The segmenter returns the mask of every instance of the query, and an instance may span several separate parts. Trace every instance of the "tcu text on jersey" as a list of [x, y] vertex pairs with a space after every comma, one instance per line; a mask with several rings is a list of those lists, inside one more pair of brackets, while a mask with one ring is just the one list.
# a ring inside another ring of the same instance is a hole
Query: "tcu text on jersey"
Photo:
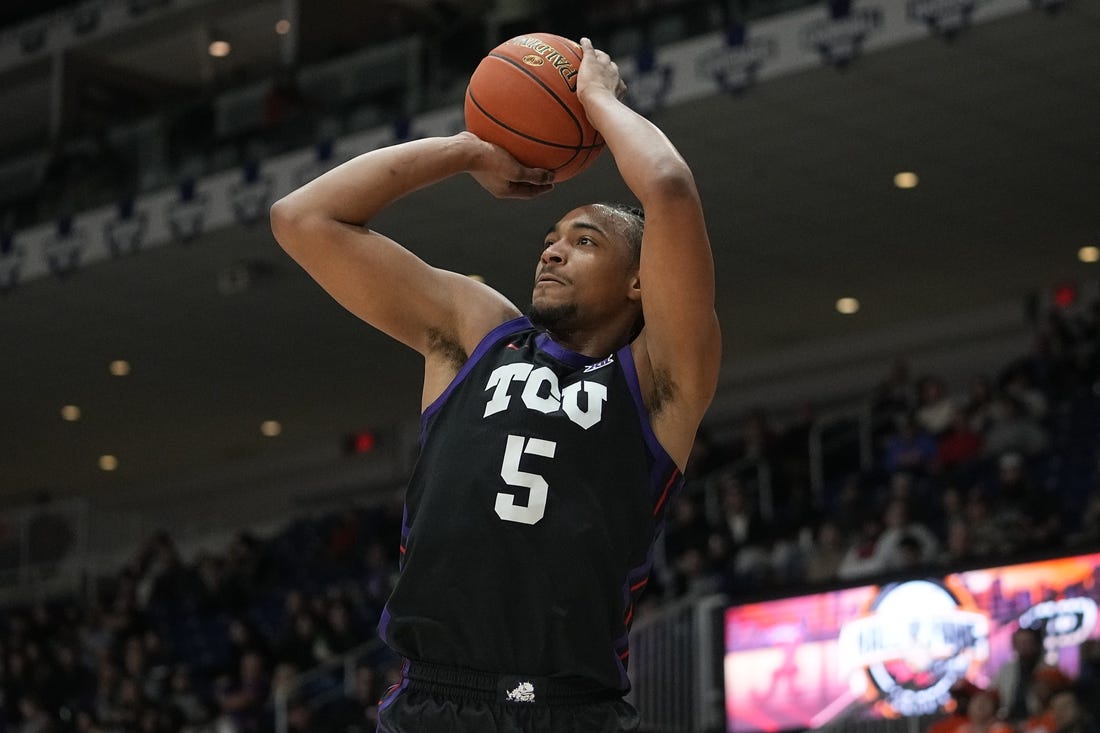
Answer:
[[497, 367], [491, 374], [484, 390], [493, 392], [486, 404], [483, 418], [508, 409], [513, 396], [510, 389], [513, 382], [523, 383], [520, 400], [529, 409], [548, 414], [561, 411], [574, 423], [586, 430], [600, 422], [607, 397], [607, 386], [597, 382], [581, 381], [573, 383], [561, 390], [556, 374], [547, 367], [535, 367], [529, 363], [512, 363]]

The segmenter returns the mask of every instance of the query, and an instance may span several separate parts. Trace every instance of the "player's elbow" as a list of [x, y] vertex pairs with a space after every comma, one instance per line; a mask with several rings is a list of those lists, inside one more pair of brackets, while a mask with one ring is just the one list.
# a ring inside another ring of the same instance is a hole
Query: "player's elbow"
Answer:
[[306, 239], [309, 226], [309, 216], [305, 208], [296, 202], [292, 193], [271, 205], [269, 214], [271, 227], [274, 237], [283, 249], [289, 251]]
[[670, 201], [698, 200], [698, 193], [694, 178], [690, 169], [684, 161], [678, 157], [658, 162], [652, 167], [648, 176], [644, 191], [638, 193], [643, 206], [648, 206], [647, 202]]

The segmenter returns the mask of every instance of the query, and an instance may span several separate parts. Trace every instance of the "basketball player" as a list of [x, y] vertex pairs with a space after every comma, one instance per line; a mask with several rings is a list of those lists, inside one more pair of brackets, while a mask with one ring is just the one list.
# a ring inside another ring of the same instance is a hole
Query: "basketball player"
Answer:
[[524, 167], [503, 150], [464, 132], [452, 137], [416, 140], [363, 154], [290, 194], [272, 207], [272, 227], [280, 243], [341, 305], [424, 356], [421, 452], [406, 494], [400, 576], [378, 627], [385, 642], [405, 658], [402, 681], [380, 703], [380, 733], [518, 733], [522, 731], [609, 733], [637, 728], [637, 713], [626, 703], [629, 626], [651, 568], [653, 543], [681, 477], [697, 427], [714, 394], [720, 358], [720, 333], [714, 310], [713, 264], [700, 201], [690, 168], [659, 129], [619, 101], [624, 88], [616, 64], [585, 38], [576, 89], [591, 122], [601, 132], [626, 184], [644, 207], [645, 219], [627, 208], [598, 204], [572, 210], [545, 232], [527, 316], [493, 289], [462, 275], [433, 268], [391, 239], [363, 226], [385, 207], [417, 189], [465, 171], [496, 196], [530, 198], [551, 190], [550, 173]]

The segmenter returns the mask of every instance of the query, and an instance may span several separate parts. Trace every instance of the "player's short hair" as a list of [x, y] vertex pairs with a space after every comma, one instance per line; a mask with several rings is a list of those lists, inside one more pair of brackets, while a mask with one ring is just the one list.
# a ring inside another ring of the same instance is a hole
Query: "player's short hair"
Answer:
[[622, 216], [627, 225], [624, 232], [633, 253], [635, 263], [639, 262], [642, 239], [645, 223], [645, 216], [644, 211], [641, 207], [615, 202], [601, 202], [597, 205], [605, 207]]

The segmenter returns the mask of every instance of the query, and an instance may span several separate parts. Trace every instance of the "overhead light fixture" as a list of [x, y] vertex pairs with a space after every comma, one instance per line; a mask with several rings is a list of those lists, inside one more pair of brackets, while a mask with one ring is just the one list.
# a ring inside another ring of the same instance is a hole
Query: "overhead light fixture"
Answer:
[[900, 189], [910, 189], [914, 188], [918, 185], [919, 181], [917, 174], [911, 171], [902, 171], [894, 175], [894, 185]]
[[125, 360], [115, 360], [109, 363], [109, 370], [112, 375], [120, 377], [130, 374], [131, 366], [129, 362]]
[[860, 307], [860, 303], [857, 298], [849, 297], [844, 297], [837, 300], [835, 307], [838, 312], [845, 315], [852, 315], [859, 311]]
[[282, 430], [282, 426], [281, 423], [275, 420], [264, 420], [260, 426], [260, 430], [263, 435], [267, 437], [275, 437], [281, 434]]
[[71, 404], [67, 404], [61, 408], [60, 413], [63, 420], [73, 422], [80, 420], [81, 416], [81, 411], [78, 406]]
[[285, 19], [280, 19], [275, 25], [275, 30], [277, 34], [281, 35], [285, 35], [290, 32], [291, 25], [289, 20]]
[[110, 454], [100, 455], [98, 462], [99, 468], [104, 471], [113, 471], [117, 469], [118, 465], [118, 460], [116, 456]]
[[228, 56], [232, 50], [230, 42], [223, 40], [215, 40], [210, 43], [208, 49], [209, 55], [216, 58], [223, 58]]
[[1093, 246], [1083, 246], [1078, 251], [1078, 259], [1083, 263], [1095, 263], [1100, 261], [1100, 248]]

